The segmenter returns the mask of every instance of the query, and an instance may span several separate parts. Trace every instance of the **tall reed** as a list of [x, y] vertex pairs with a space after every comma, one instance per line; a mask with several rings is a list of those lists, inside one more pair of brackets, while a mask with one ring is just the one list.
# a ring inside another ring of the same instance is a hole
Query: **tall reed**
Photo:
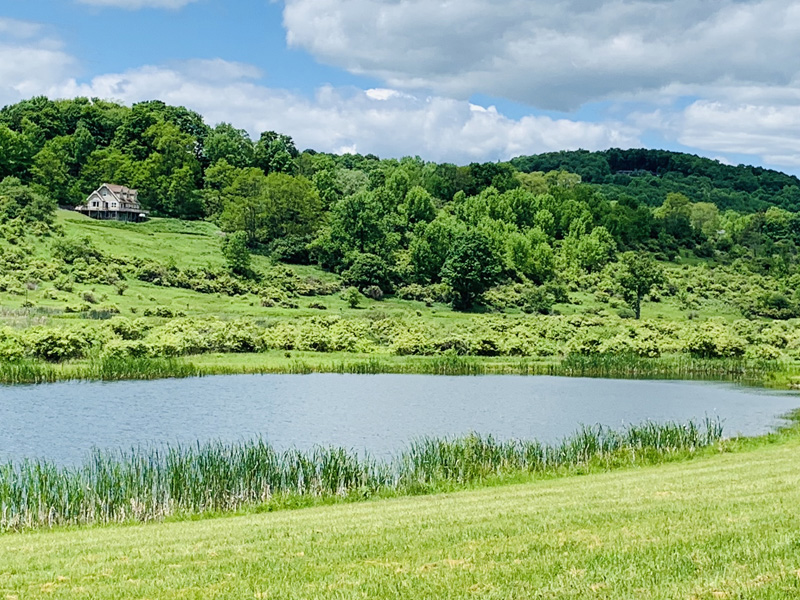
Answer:
[[779, 361], [732, 359], [703, 359], [682, 355], [648, 358], [625, 354], [599, 355], [568, 355], [559, 362], [543, 362], [527, 358], [485, 359], [480, 357], [449, 355], [404, 358], [381, 356], [356, 357], [327, 362], [323, 353], [317, 357], [279, 361], [265, 359], [263, 363], [238, 363], [234, 360], [220, 364], [194, 364], [190, 358], [107, 358], [75, 363], [50, 363], [32, 360], [0, 361], [0, 384], [29, 384], [53, 382], [63, 380], [97, 380], [152, 379], [231, 374], [307, 374], [319, 372], [350, 374], [377, 374], [381, 373], [449, 375], [453, 376], [496, 375], [539, 375], [628, 378], [699, 379], [727, 380], [758, 384], [790, 379], [797, 369]]
[[723, 436], [720, 421], [706, 420], [700, 423], [647, 423], [616, 431], [602, 426], [585, 427], [556, 444], [517, 440], [504, 441], [476, 434], [455, 438], [419, 438], [392, 459], [381, 460], [341, 448], [278, 451], [262, 439], [233, 443], [211, 442], [202, 444], [133, 448], [124, 452], [93, 451], [81, 465], [62, 467], [44, 460], [28, 460], [0, 465], [0, 530], [13, 530], [69, 524], [73, 525], [161, 519], [170, 516], [234, 510], [241, 507], [269, 503], [273, 498], [360, 497], [386, 492], [400, 494], [435, 490], [439, 486], [464, 485], [502, 474], [548, 472], [598, 463], [659, 461], [675, 455], [687, 455], [718, 442]]
[[588, 355], [570, 354], [558, 364], [551, 367], [551, 374], [569, 376], [643, 378], [715, 379], [759, 382], [764, 381], [776, 374], [787, 371], [787, 366], [779, 361], [763, 360], [749, 360], [738, 358], [723, 358], [707, 359], [681, 355], [650, 358], [627, 354], [610, 354]]

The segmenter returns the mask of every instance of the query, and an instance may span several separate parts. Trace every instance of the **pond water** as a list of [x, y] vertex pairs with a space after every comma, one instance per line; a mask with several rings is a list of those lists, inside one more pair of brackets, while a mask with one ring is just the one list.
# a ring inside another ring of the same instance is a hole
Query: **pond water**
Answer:
[[780, 417], [800, 405], [800, 394], [768, 391], [721, 383], [506, 376], [458, 377], [402, 375], [314, 375], [246, 375], [130, 382], [71, 382], [31, 386], [0, 386], [0, 461], [43, 457], [65, 465], [79, 463], [91, 448], [118, 449], [144, 444], [187, 443], [216, 439], [230, 441], [262, 436], [278, 448], [336, 445], [385, 456], [402, 448], [415, 437], [465, 434], [474, 431], [502, 438], [535, 438], [549, 443], [575, 431], [580, 424], [618, 426], [646, 421], [684, 420], [720, 417], [727, 435], [764, 433], [780, 423]]

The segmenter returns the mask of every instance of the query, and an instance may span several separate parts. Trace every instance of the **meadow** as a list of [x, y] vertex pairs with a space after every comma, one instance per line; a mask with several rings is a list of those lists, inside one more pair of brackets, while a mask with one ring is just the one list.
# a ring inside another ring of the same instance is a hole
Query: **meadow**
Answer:
[[733, 441], [698, 452], [694, 459], [647, 466], [638, 463], [610, 471], [570, 477], [536, 474], [484, 482], [479, 488], [422, 496], [386, 498], [273, 512], [249, 512], [224, 518], [137, 525], [70, 528], [0, 536], [0, 594], [7, 598], [386, 598], [692, 598], [710, 600], [719, 598], [782, 599], [800, 595], [800, 553], [798, 547], [800, 476], [796, 467], [800, 449], [796, 431], [786, 431], [758, 439]]
[[[258, 294], [205, 293], [169, 285], [158, 285], [136, 278], [134, 269], [124, 277], [127, 286], [121, 295], [113, 283], [95, 277], [93, 281], [72, 281], [71, 291], [58, 290], [56, 285], [36, 272], [34, 261], [40, 261], [41, 266], [53, 266], [53, 239], [35, 237], [4, 244], [0, 238], [0, 249], [22, 248], [27, 254], [28, 268], [13, 272], [15, 280], [0, 286], [0, 322], [27, 325], [50, 320], [69, 320], [90, 317], [104, 308], [112, 308], [112, 314], [143, 316], [145, 309], [162, 307], [191, 316], [214, 315], [224, 319], [243, 317], [259, 318], [319, 315], [321, 310], [308, 307], [314, 296], [299, 302], [297, 307], [262, 306]], [[147, 261], [182, 270], [201, 269], [223, 270], [226, 264], [220, 248], [225, 234], [212, 223], [174, 219], [154, 219], [137, 225], [95, 220], [71, 211], [57, 210], [55, 223], [69, 240], [88, 239], [92, 248], [108, 259], [102, 265], [139, 265]], [[394, 295], [377, 300], [362, 296], [358, 307], [353, 308], [337, 293], [328, 293], [321, 299], [327, 311], [351, 317], [377, 311], [392, 316], [424, 315], [427, 321], [464, 324], [487, 311], [485, 307], [466, 312], [453, 311], [446, 302], [403, 299]], [[644, 319], [681, 320], [690, 312], [699, 319], [718, 317], [731, 321], [742, 316], [731, 304], [708, 293], [687, 303], [686, 299], [670, 298], [644, 304], [642, 314]], [[583, 290], [575, 290], [571, 295], [572, 301], [553, 305], [562, 314], [594, 314], [603, 310], [613, 314], [624, 305], [618, 300], [609, 299]], [[317, 267], [306, 265], [280, 265], [298, 279], [310, 279], [344, 287], [339, 276]], [[275, 263], [267, 256], [252, 254], [253, 268], [274, 279], [281, 275], [273, 270]], [[512, 316], [525, 316], [520, 310], [510, 307], [507, 311]], [[87, 293], [93, 294], [95, 302], [83, 300]], [[683, 263], [688, 267], [697, 261], [687, 258]], [[84, 309], [65, 313], [67, 306]], [[26, 286], [27, 281], [36, 282], [35, 286]]]
[[[408, 299], [400, 293], [377, 300], [360, 294], [354, 307], [344, 293], [341, 277], [312, 266], [277, 264], [267, 257], [253, 254], [253, 268], [262, 275], [257, 282], [232, 277], [226, 270], [220, 248], [222, 233], [213, 223], [157, 219], [139, 225], [96, 221], [72, 212], [58, 210], [55, 235], [0, 240], [3, 262], [0, 279], [0, 383], [31, 383], [70, 379], [130, 379], [234, 373], [302, 373], [307, 372], [483, 374], [488, 373], [545, 374], [629, 377], [722, 378], [769, 384], [790, 383], [797, 375], [800, 356], [800, 331], [793, 320], [745, 319], [730, 297], [736, 284], [724, 289], [706, 266], [672, 264], [669, 284], [644, 302], [640, 322], [620, 315], [619, 300], [599, 291], [597, 277], [574, 282], [575, 289], [547, 315], [525, 313], [510, 300], [517, 291], [501, 287], [488, 293], [493, 303], [464, 313], [431, 298]], [[694, 290], [690, 310], [685, 297], [668, 291], [682, 286]]]

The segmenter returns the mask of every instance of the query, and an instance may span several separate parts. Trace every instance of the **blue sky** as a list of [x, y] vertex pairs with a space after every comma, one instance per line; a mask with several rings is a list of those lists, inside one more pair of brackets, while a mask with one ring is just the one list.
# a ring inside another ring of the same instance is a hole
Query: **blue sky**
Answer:
[[300, 146], [335, 152], [373, 152], [382, 156], [418, 155], [430, 160], [458, 162], [506, 159], [514, 155], [563, 149], [647, 146], [682, 150], [733, 163], [757, 164], [800, 173], [800, 68], [793, 50], [800, 46], [800, 0], [720, 0], [701, 4], [691, 0], [505, 0], [283, 0], [4, 0], [0, 8], [0, 105], [39, 93], [53, 97], [98, 96], [129, 103], [155, 98], [199, 110], [211, 124], [226, 120], [254, 135], [271, 128], [292, 135]]

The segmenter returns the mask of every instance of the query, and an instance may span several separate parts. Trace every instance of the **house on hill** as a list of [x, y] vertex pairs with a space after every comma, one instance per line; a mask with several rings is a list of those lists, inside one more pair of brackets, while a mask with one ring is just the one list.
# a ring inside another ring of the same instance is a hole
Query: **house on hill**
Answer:
[[104, 183], [89, 195], [85, 204], [76, 207], [75, 210], [96, 219], [130, 222], [140, 222], [147, 219], [147, 211], [142, 210], [138, 200], [138, 191], [124, 186]]

